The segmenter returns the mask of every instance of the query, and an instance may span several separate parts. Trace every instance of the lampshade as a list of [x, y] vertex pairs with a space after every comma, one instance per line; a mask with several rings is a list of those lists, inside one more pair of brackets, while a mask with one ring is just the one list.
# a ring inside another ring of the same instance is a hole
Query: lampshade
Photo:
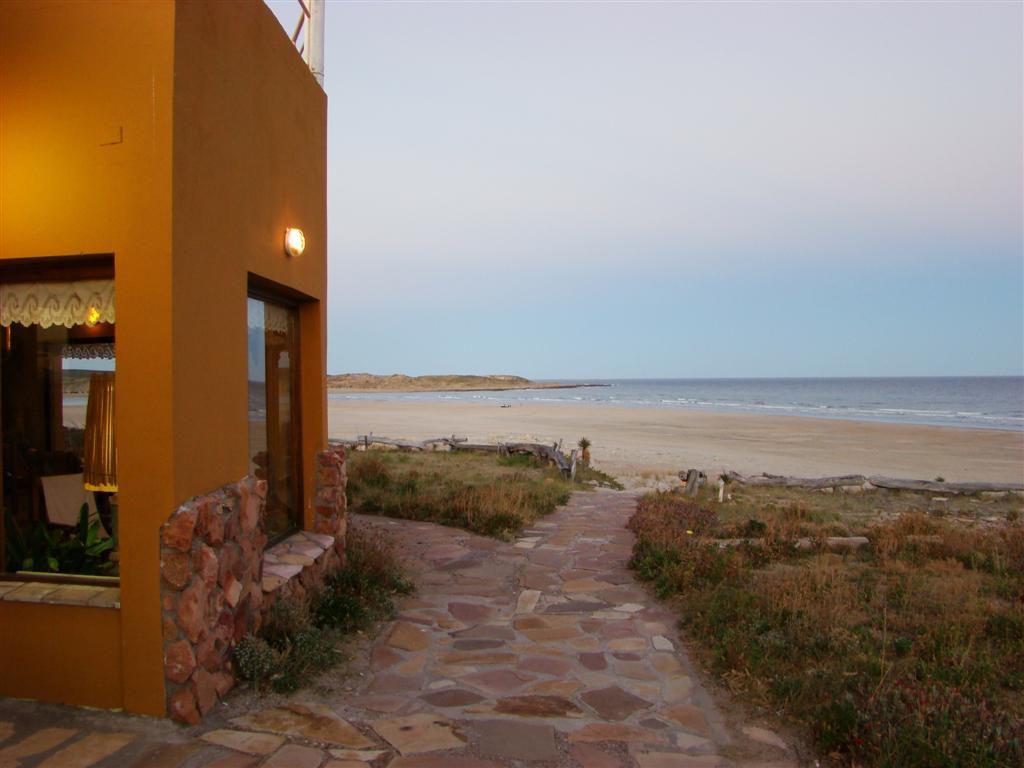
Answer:
[[115, 398], [115, 374], [111, 372], [96, 372], [91, 374], [87, 405], [84, 441], [84, 485], [87, 490], [112, 493], [117, 492], [116, 452], [114, 412]]

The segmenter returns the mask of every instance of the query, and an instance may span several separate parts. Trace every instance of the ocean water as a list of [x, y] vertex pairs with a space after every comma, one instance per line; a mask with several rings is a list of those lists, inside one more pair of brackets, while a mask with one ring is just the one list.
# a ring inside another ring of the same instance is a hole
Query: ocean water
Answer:
[[462, 401], [514, 405], [533, 403], [562, 403], [571, 404], [755, 413], [884, 422], [923, 424], [971, 428], [1024, 430], [1024, 377], [998, 377], [797, 378], [755, 379], [656, 379], [564, 380], [560, 382], [601, 385], [569, 389], [541, 389], [492, 392], [381, 392], [365, 393], [329, 392], [330, 400], [358, 399], [424, 401]]

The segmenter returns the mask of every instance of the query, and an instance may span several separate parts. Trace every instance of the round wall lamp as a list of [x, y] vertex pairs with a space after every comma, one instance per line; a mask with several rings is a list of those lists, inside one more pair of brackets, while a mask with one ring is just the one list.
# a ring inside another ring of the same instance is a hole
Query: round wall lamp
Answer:
[[297, 257], [302, 255], [304, 251], [306, 242], [304, 234], [301, 229], [295, 228], [287, 228], [285, 232], [284, 247], [286, 254], [292, 257]]

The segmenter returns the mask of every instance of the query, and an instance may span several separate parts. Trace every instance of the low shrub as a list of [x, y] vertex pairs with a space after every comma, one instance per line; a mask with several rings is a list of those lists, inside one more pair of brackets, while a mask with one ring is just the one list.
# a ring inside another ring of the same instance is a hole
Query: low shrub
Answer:
[[851, 739], [851, 757], [866, 764], [885, 766], [941, 766], [951, 768], [962, 766], [1024, 766], [1024, 720], [995, 706], [978, 691], [965, 691], [955, 687], [907, 678], [890, 683], [860, 704]]
[[248, 635], [235, 647], [234, 660], [239, 676], [252, 682], [257, 691], [267, 686], [280, 693], [295, 691], [313, 675], [334, 666], [341, 658], [340, 645], [346, 634], [369, 629], [374, 622], [389, 618], [394, 611], [393, 594], [411, 592], [412, 584], [404, 575], [392, 546], [380, 532], [370, 532], [353, 525], [347, 531], [345, 565], [326, 578], [322, 589], [311, 603], [303, 600], [278, 600], [272, 606], [259, 635]]
[[234, 660], [238, 673], [242, 678], [253, 682], [258, 691], [269, 680], [278, 663], [278, 654], [264, 638], [250, 633], [245, 636], [236, 646], [234, 652]]
[[350, 526], [346, 545], [347, 559], [345, 567], [329, 577], [317, 597], [312, 610], [314, 621], [318, 626], [331, 628], [347, 633], [364, 630], [374, 622], [390, 618], [394, 609], [393, 598], [394, 594], [407, 594], [412, 591], [412, 584], [404, 575], [390, 543], [378, 532], [370, 532]]
[[[747, 509], [745, 517], [722, 523], [713, 504], [700, 505], [676, 493], [645, 496], [629, 526], [637, 535], [631, 566], [664, 597], [675, 596], [683, 627], [706, 664], [745, 697], [803, 723], [818, 749], [850, 765], [997, 768], [1024, 765], [1024, 578], [1020, 560], [1024, 533], [1018, 524], [996, 529], [969, 528], [916, 513], [867, 528], [870, 547], [842, 554], [793, 546], [799, 536], [822, 541], [839, 521], [816, 512], [812, 498], [762, 513]], [[720, 547], [716, 540], [741, 534], [759, 539], [757, 545]]]

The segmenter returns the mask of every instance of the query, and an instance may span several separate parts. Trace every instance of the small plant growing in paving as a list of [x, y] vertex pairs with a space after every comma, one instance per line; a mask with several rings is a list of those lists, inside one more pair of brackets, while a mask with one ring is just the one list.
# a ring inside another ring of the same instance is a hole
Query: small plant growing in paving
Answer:
[[258, 691], [266, 684], [277, 665], [278, 655], [264, 638], [250, 633], [245, 636], [237, 645], [234, 651], [234, 660], [239, 674], [242, 678], [252, 682]]

